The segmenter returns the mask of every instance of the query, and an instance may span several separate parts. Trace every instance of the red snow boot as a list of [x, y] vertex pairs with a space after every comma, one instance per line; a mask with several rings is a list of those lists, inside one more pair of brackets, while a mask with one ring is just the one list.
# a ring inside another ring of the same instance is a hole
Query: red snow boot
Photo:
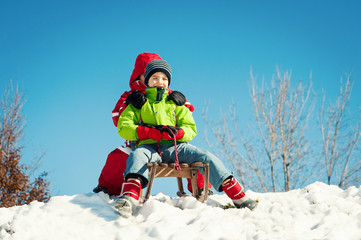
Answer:
[[[197, 168], [197, 176], [198, 174], [197, 180], [197, 184], [199, 195], [203, 195], [202, 194], [204, 187], [204, 175], [201, 174]], [[188, 178], [187, 180], [188, 182], [187, 186], [188, 190], [192, 193], [192, 186], [191, 179]], [[212, 186], [209, 182], [208, 187], [208, 195], [212, 195], [214, 194], [212, 190]]]
[[141, 184], [139, 180], [137, 179], [128, 179], [123, 185], [121, 195], [115, 204], [115, 207], [121, 216], [125, 217], [129, 217], [130, 216], [134, 213], [136, 208], [139, 204], [139, 197], [141, 189]]
[[229, 198], [231, 198], [234, 204], [237, 208], [248, 208], [252, 210], [256, 207], [258, 203], [255, 201], [247, 197], [243, 191], [243, 188], [236, 179], [232, 177], [231, 179], [225, 181], [227, 182], [222, 185], [222, 188]]

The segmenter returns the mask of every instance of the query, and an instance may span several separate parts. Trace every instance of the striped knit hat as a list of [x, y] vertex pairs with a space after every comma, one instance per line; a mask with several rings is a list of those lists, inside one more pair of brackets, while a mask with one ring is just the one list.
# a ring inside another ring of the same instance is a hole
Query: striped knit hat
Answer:
[[161, 72], [165, 74], [168, 78], [169, 83], [167, 84], [170, 85], [172, 73], [170, 65], [164, 60], [154, 60], [147, 64], [144, 75], [145, 75], [145, 85], [149, 86], [148, 85], [148, 81], [151, 76], [155, 73], [157, 72]]

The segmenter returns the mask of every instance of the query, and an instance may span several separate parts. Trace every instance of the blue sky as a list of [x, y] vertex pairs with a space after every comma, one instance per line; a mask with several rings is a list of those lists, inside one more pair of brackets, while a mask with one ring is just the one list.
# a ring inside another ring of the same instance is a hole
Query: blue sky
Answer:
[[[198, 135], [192, 144], [209, 149], [204, 140], [204, 125], [202, 113], [207, 102], [211, 103], [209, 117], [216, 120], [221, 109], [233, 100], [237, 103], [241, 119], [245, 126], [251, 118], [252, 111], [248, 88], [251, 66], [255, 76], [270, 81], [277, 65], [281, 70], [292, 70], [293, 80], [307, 81], [311, 71], [316, 95], [324, 88], [330, 98], [338, 92], [341, 77], [349, 72], [355, 82], [351, 101], [355, 109], [361, 101], [359, 93], [361, 89], [361, 17], [359, 13], [361, 6], [359, 1], [163, 1], [124, 0], [120, 1], [13, 1], [5, 0], [0, 2], [0, 89], [4, 88], [11, 80], [19, 82], [27, 100], [24, 110], [26, 117], [24, 163], [29, 163], [37, 153], [47, 152], [39, 171], [50, 171], [51, 190], [53, 195], [69, 195], [91, 191], [97, 184], [97, 180], [108, 153], [124, 142], [118, 135], [111, 118], [111, 112], [120, 95], [130, 88], [128, 84], [136, 56], [142, 52], [155, 52], [170, 63], [173, 71], [172, 89], [182, 91], [196, 108], [194, 116], [198, 124]], [[176, 193], [176, 184], [170, 186], [163, 180], [157, 182], [152, 192]]]

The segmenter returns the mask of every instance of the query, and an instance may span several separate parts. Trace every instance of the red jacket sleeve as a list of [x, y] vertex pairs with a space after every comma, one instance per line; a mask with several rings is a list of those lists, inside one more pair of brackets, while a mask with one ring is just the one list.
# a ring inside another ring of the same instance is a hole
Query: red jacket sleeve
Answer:
[[193, 105], [186, 99], [185, 107], [187, 107], [193, 114], [193, 112], [195, 109]]
[[123, 93], [118, 101], [115, 106], [112, 112], [112, 116], [113, 122], [116, 128], [117, 126], [119, 117], [126, 107], [127, 107], [126, 100], [129, 94], [131, 94], [130, 90], [129, 92], [125, 92]]

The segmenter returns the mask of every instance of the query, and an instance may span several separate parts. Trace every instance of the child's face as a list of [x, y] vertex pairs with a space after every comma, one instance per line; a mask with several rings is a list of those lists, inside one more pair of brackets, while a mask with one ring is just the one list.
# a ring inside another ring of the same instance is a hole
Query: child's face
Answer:
[[148, 82], [148, 86], [151, 87], [168, 88], [168, 86], [169, 82], [167, 77], [164, 73], [160, 72], [156, 72], [149, 78]]
[[144, 83], [145, 79], [144, 73], [143, 75], [142, 73], [139, 77], [139, 80]]

